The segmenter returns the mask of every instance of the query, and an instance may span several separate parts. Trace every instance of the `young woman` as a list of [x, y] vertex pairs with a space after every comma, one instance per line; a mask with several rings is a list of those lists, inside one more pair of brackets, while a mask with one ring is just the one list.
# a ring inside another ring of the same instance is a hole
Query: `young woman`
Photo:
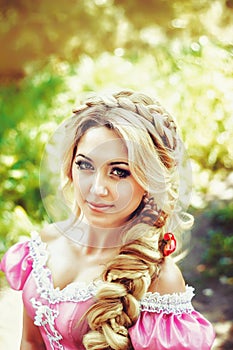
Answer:
[[74, 111], [74, 115], [63, 124], [62, 159], [62, 179], [64, 198], [72, 207], [69, 218], [46, 227], [40, 235], [33, 233], [30, 240], [13, 246], [4, 256], [1, 266], [12, 288], [23, 291], [24, 314], [21, 350], [56, 349], [70, 350], [79, 349], [155, 350], [170, 349], [209, 350], [213, 342], [214, 334], [211, 324], [192, 307], [193, 288], [186, 285], [179, 269], [169, 255], [175, 250], [182, 232], [191, 228], [193, 221], [192, 216], [181, 212], [180, 201], [182, 194], [182, 184], [179, 164], [182, 160], [182, 148], [173, 119], [159, 104], [144, 94], [130, 91], [121, 91], [110, 95], [94, 95]]

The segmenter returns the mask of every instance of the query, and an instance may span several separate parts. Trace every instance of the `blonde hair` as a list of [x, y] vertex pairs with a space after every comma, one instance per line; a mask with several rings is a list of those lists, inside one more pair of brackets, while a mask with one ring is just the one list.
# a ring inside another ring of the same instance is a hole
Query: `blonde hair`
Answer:
[[[124, 141], [127, 147], [128, 153], [129, 165], [133, 175], [136, 180], [154, 200], [159, 209], [167, 215], [161, 227], [152, 227], [146, 224], [140, 224], [140, 207], [136, 214], [137, 218], [136, 225], [132, 223], [124, 237], [124, 241], [118, 255], [106, 266], [102, 276], [105, 283], [99, 288], [95, 302], [88, 312], [88, 321], [91, 331], [84, 336], [83, 342], [86, 349], [94, 350], [107, 348], [123, 350], [132, 348], [128, 334], [128, 328], [135, 323], [139, 315], [139, 301], [148, 289], [153, 279], [158, 276], [160, 266], [164, 258], [162, 250], [163, 235], [171, 226], [177, 235], [191, 227], [193, 222], [193, 217], [186, 213], [182, 213], [178, 204], [179, 200], [179, 173], [177, 165], [179, 160], [180, 142], [173, 118], [162, 108], [160, 104], [144, 94], [126, 90], [109, 95], [93, 95], [86, 100], [84, 104], [74, 110], [74, 115], [65, 125], [67, 135], [63, 158], [63, 175], [65, 180], [64, 189], [69, 189], [72, 182], [72, 174], [71, 169], [78, 143], [86, 131], [92, 127], [103, 126], [115, 130]], [[78, 217], [81, 213], [81, 208], [75, 208]]]

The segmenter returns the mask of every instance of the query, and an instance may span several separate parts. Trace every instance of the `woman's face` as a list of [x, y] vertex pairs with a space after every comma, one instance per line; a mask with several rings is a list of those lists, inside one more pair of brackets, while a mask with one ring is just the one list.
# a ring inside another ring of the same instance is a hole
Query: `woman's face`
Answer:
[[96, 127], [88, 130], [81, 138], [78, 144], [76, 154], [72, 166], [72, 175], [76, 201], [90, 225], [106, 228], [112, 228], [121, 226], [129, 219], [131, 214], [136, 210], [140, 203], [144, 194], [144, 190], [137, 182], [131, 173], [128, 162], [128, 153], [124, 141], [120, 138], [116, 132], [105, 127]]

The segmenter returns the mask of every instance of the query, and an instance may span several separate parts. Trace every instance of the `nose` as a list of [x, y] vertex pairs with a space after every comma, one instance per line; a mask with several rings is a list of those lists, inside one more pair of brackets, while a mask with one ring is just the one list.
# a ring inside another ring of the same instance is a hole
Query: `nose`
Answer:
[[106, 186], [106, 181], [104, 179], [103, 175], [100, 173], [96, 173], [91, 186], [90, 191], [93, 194], [99, 196], [106, 196], [108, 194], [108, 190]]

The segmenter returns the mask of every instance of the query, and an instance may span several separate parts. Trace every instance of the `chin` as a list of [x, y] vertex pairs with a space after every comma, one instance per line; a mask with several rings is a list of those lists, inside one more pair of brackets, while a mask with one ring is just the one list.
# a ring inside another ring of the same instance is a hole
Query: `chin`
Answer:
[[123, 225], [124, 227], [124, 223], [122, 222], [116, 222], [111, 220], [107, 220], [106, 217], [104, 218], [99, 218], [95, 219], [91, 218], [90, 221], [87, 217], [87, 219], [90, 225], [97, 228], [108, 229], [113, 229], [122, 228]]

